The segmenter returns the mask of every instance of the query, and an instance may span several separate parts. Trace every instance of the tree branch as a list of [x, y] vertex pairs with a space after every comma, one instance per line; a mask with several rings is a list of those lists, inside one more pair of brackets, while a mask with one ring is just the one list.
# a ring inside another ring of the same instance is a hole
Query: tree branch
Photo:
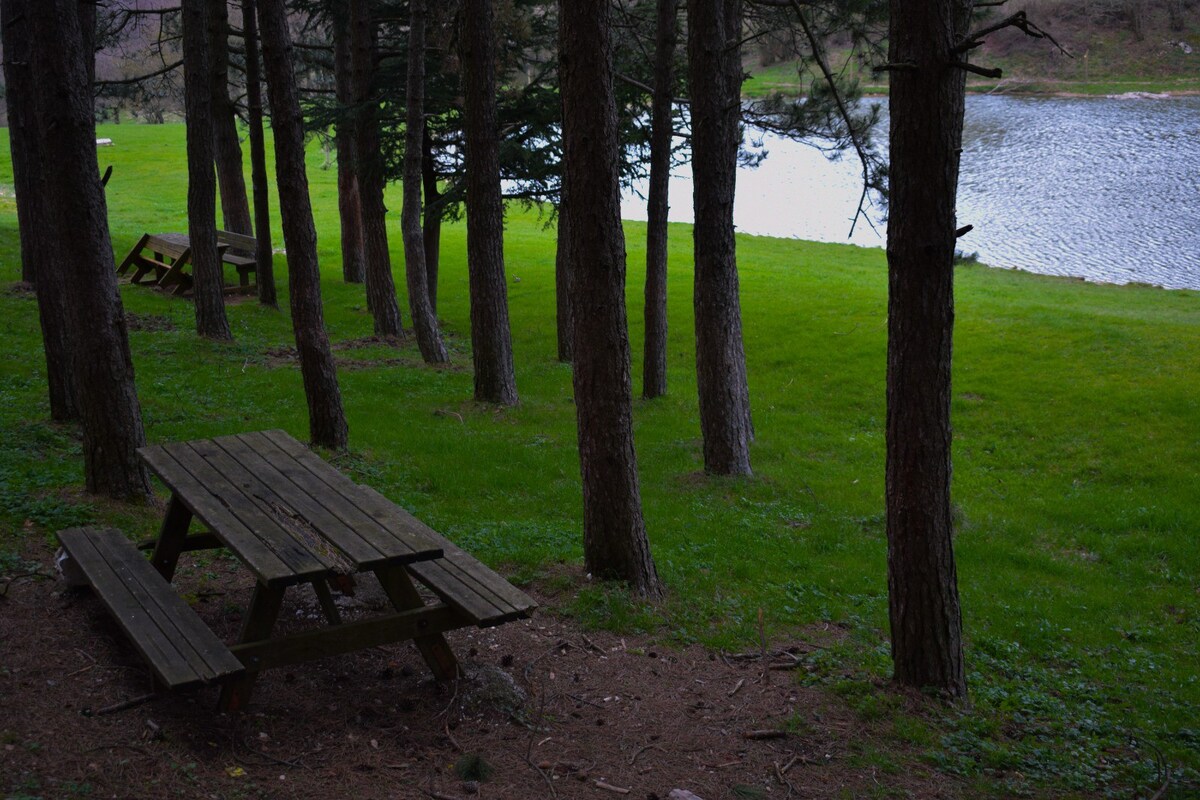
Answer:
[[847, 127], [847, 132], [859, 158], [862, 168], [863, 189], [851, 225], [849, 236], [852, 236], [859, 217], [865, 217], [864, 207], [870, 186], [870, 158], [858, 136], [850, 114], [837, 87], [835, 79], [829, 67], [819, 40], [815, 35], [804, 14], [799, 0], [789, 0], [796, 14], [800, 25], [810, 45], [814, 59], [819, 66], [837, 106], [839, 113]]
[[981, 46], [988, 35], [1009, 27], [1016, 27], [1029, 37], [1046, 39], [1065, 55], [1073, 57], [1053, 36], [1028, 19], [1025, 11], [1019, 11], [997, 22], [970, 33], [957, 45], [952, 50], [952, 54], [962, 54]]
[[184, 63], [180, 60], [167, 65], [162, 68], [153, 72], [131, 78], [116, 80], [95, 80], [95, 86], [108, 86], [127, 85], [139, 83], [146, 80], [163, 75], [174, 70]]
[[968, 72], [990, 78], [1002, 78], [1002, 70], [999, 68], [987, 68], [965, 62], [954, 61], [950, 62], [950, 66], [958, 68]]

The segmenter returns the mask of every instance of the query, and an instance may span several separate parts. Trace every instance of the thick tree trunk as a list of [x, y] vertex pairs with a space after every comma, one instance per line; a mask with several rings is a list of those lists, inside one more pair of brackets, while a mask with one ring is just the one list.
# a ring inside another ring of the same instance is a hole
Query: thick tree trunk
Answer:
[[273, 250], [270, 223], [269, 194], [264, 135], [256, 0], [242, 0], [243, 30], [246, 58], [247, 110], [251, 157], [252, 180], [254, 201], [256, 248], [256, 279], [260, 303], [274, 308], [278, 306], [274, 272]]
[[500, 182], [496, 101], [494, 13], [491, 0], [463, 0], [460, 42], [462, 58], [466, 172], [467, 251], [469, 276], [475, 400], [514, 406], [518, 401], [513, 360], [503, 256], [503, 206]]
[[329, 339], [324, 327], [320, 293], [320, 278], [316, 237], [306, 173], [303, 123], [294, 74], [284, 0], [258, 0], [263, 53], [274, 132], [276, 160], [276, 175], [281, 207], [280, 211], [287, 255], [290, 303], [294, 332], [310, 417], [310, 437], [314, 445], [343, 450], [348, 443], [348, 432]]
[[422, 146], [422, 176], [425, 210], [422, 224], [424, 252], [426, 263], [427, 286], [430, 308], [436, 319], [437, 307], [442, 204], [434, 158], [432, 138], [427, 125], [423, 129]]
[[356, 151], [366, 256], [365, 280], [368, 305], [374, 317], [374, 331], [377, 336], [403, 336], [402, 321], [392, 273], [386, 226], [386, 207], [384, 201], [385, 179], [378, 125], [378, 116], [371, 84], [374, 71], [375, 37], [367, 0], [349, 0], [349, 21], [352, 45], [351, 62], [357, 118], [355, 124], [357, 134]]
[[215, 215], [216, 211], [216, 185], [214, 173], [211, 85], [209, 68], [208, 19], [205, 0], [182, 0], [187, 155], [188, 159], [188, 234], [191, 250], [190, 260], [194, 281], [193, 292], [197, 330], [201, 336], [221, 340], [231, 340], [232, 336], [225, 312], [223, 290], [223, 270], [217, 247]]
[[655, 79], [651, 112], [650, 169], [647, 205], [647, 249], [644, 318], [645, 332], [643, 374], [643, 396], [649, 399], [664, 395], [667, 390], [667, 271], [668, 199], [673, 126], [673, 70], [677, 33], [677, 0], [657, 0]]
[[337, 103], [342, 109], [335, 126], [335, 135], [338, 175], [338, 202], [340, 219], [343, 278], [346, 283], [363, 283], [365, 274], [366, 258], [360, 190], [357, 174], [356, 137], [354, 114], [348, 111], [354, 102], [349, 22], [343, 9], [338, 9], [333, 16], [334, 67]]
[[695, 285], [694, 297], [699, 405], [706, 472], [722, 475], [750, 475], [749, 445], [753, 437], [741, 322], [733, 218], [737, 152], [740, 141], [740, 88], [742, 76], [739, 41], [741, 34], [741, 0], [688, 0], [688, 41], [693, 140]]
[[891, 0], [890, 62], [916, 64], [916, 69], [892, 72], [890, 84], [891, 186], [887, 246], [889, 268], [886, 499], [890, 620], [895, 679], [902, 684], [936, 688], [955, 698], [965, 696], [960, 606], [952, 544], [950, 399], [953, 314], [953, 260], [956, 224], [955, 208], [964, 106], [965, 72], [951, 66], [954, 45], [967, 30], [972, 3], [961, 0]]
[[405, 256], [405, 266], [411, 318], [419, 349], [426, 363], [447, 363], [449, 358], [438, 328], [436, 317], [429, 303], [423, 234], [421, 222], [422, 172], [422, 141], [424, 132], [425, 8], [423, 0], [410, 0], [410, 15], [406, 110], [406, 133], [403, 178], [403, 200], [401, 224]]
[[586, 569], [598, 577], [627, 581], [634, 590], [647, 597], [660, 597], [663, 591], [651, 555], [642, 513], [633, 436], [630, 355], [624, 296], [626, 267], [618, 182], [619, 141], [613, 84], [609, 4], [585, 0], [562, 0], [560, 7], [560, 71], [564, 113], [564, 164], [574, 201], [567, 204], [570, 258], [573, 270], [574, 369], [573, 374], [584, 503], [584, 548]]
[[36, 128], [42, 156], [36, 179], [46, 214], [38, 233], [46, 248], [45, 272], [62, 271], [49, 285], [65, 287], [74, 384], [82, 428], [85, 477], [88, 491], [124, 499], [144, 499], [151, 489], [136, 450], [145, 443], [124, 314], [117, 286], [104, 192], [100, 182], [96, 152], [93, 107], [84, 42], [74, 0], [38, 0], [25, 5], [30, 27], [32, 74], [36, 82]]
[[570, 255], [570, 201], [570, 197], [567, 186], [567, 171], [564, 163], [561, 180], [556, 243], [555, 276], [556, 300], [556, 325], [558, 360], [563, 363], [570, 363], [573, 359], [574, 324], [572, 310], [572, 267]]
[[229, 95], [229, 51], [228, 42], [229, 30], [227, 0], [208, 0], [211, 86], [215, 161], [225, 229], [250, 236], [253, 232], [250, 210], [244, 178], [242, 153], [237, 130], [235, 106]]
[[42, 143], [36, 129], [35, 80], [31, 70], [31, 22], [27, 11], [31, 0], [0, 0], [0, 31], [4, 56], [4, 73], [12, 165], [15, 189], [23, 280], [36, 285], [40, 324], [46, 361], [50, 417], [58, 422], [77, 418], [70, 358], [70, 333], [63, 269], [44, 264], [50, 255], [40, 241], [48, 226], [45, 203], [39, 184], [39, 171], [43, 158]]

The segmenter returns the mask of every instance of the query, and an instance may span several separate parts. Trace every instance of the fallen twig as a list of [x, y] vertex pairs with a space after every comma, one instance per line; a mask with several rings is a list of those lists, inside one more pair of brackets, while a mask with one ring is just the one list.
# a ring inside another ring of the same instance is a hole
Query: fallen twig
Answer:
[[448, 719], [444, 721], [444, 728], [443, 726], [444, 734], [453, 746], [459, 753], [464, 752], [462, 746], [450, 732], [448, 725]]
[[131, 709], [144, 704], [155, 698], [155, 693], [147, 693], [100, 709], [94, 713], [96, 716], [100, 716], [119, 712]]
[[743, 678], [738, 680], [734, 687], [727, 693], [727, 697], [732, 697], [743, 687], [745, 683], [745, 679]]
[[790, 798], [794, 791], [794, 786], [787, 778], [783, 770], [777, 761], [774, 764], [775, 773], [779, 781], [787, 786], [788, 790], [785, 799]]
[[595, 780], [594, 784], [597, 788], [621, 794], [629, 794], [631, 790], [627, 788], [624, 788], [612, 785], [600, 780]]

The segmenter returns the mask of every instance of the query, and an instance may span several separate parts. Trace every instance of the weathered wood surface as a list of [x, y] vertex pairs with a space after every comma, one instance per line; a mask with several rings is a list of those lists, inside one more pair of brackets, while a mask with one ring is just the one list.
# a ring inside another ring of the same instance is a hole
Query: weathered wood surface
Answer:
[[408, 571], [447, 603], [457, 608], [480, 627], [495, 626], [515, 619], [527, 617], [538, 606], [529, 596], [472, 556], [370, 487], [361, 487], [363, 491], [375, 496], [378, 503], [392, 506], [397, 517], [404, 519], [405, 524], [440, 545], [443, 551], [443, 558], [413, 563], [407, 567]]
[[63, 547], [84, 573], [97, 594], [150, 665], [158, 679], [169, 688], [205, 684], [241, 673], [242, 664], [199, 618], [121, 532], [117, 529], [84, 527], [60, 531], [58, 537]]
[[[130, 283], [153, 285], [163, 289], [174, 285], [173, 294], [180, 294], [191, 289], [194, 283], [190, 270], [191, 250], [189, 236], [181, 233], [147, 234], [142, 236], [117, 267], [117, 273], [122, 276], [135, 267]], [[258, 268], [255, 256], [257, 242], [256, 238], [232, 232], [217, 230], [218, 250], [222, 262], [235, 267], [239, 277], [239, 286], [225, 288], [225, 292], [247, 290], [251, 287], [250, 276]], [[145, 278], [152, 273], [151, 280]]]
[[207, 527], [231, 548], [265, 583], [283, 585], [388, 565], [402, 564], [439, 557], [442, 549], [421, 530], [404, 522], [391, 502], [382, 503], [281, 430], [143, 448], [140, 452], [145, 461]]

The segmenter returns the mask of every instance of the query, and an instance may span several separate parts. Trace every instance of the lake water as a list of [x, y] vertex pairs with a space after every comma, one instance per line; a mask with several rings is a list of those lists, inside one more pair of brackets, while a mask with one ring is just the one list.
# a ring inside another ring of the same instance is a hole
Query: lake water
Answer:
[[[976, 226], [959, 244], [990, 265], [1113, 283], [1144, 282], [1172, 288], [1200, 288], [1200, 98], [1023, 98], [989, 95], [968, 97], [959, 196], [959, 224]], [[885, 223], [877, 208], [872, 212], [875, 230], [860, 220], [852, 238], [847, 238], [860, 192], [858, 160], [850, 155], [832, 163], [811, 147], [768, 136], [763, 141], [769, 155], [759, 168], [739, 170], [735, 214], [736, 229], [744, 233], [884, 247]], [[691, 171], [685, 164], [671, 180], [671, 221], [691, 222]], [[645, 220], [645, 202], [632, 191], [623, 197], [623, 217]], [[886, 139], [886, 117], [880, 130]]]

